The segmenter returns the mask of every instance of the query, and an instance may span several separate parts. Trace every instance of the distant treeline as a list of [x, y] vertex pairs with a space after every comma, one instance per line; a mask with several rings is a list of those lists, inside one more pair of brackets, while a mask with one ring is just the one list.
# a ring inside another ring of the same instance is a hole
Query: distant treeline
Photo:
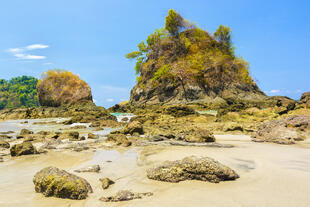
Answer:
[[35, 107], [39, 105], [37, 96], [37, 92], [36, 88], [38, 81], [39, 80], [35, 78], [30, 76], [23, 76], [21, 77], [15, 77], [8, 81], [3, 79], [0, 79], [0, 110], [6, 108], [28, 107]]

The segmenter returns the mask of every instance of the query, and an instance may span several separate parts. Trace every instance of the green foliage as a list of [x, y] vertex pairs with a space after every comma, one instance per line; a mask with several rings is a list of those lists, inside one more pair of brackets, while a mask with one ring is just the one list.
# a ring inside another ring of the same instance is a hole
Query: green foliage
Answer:
[[168, 75], [170, 70], [171, 70], [171, 66], [169, 65], [164, 65], [156, 71], [153, 76], [153, 80], [158, 80], [158, 79]]
[[175, 10], [171, 9], [170, 9], [168, 13], [168, 15], [165, 20], [165, 28], [169, 33], [171, 35], [175, 37], [177, 37], [180, 31], [185, 27], [185, 23], [183, 17], [176, 12]]
[[159, 83], [164, 79], [170, 78], [174, 81], [181, 81], [182, 85], [187, 81], [198, 83], [204, 87], [217, 89], [223, 87], [223, 84], [235, 82], [240, 82], [249, 84], [253, 84], [253, 81], [249, 74], [249, 66], [247, 62], [241, 58], [236, 57], [234, 53], [234, 47], [231, 38], [231, 29], [227, 26], [220, 25], [218, 29], [214, 32], [213, 36], [184, 19], [175, 11], [171, 9], [168, 14], [165, 20], [165, 29], [156, 29], [155, 32], [148, 36], [146, 43], [143, 40], [138, 46], [139, 50], [125, 55], [130, 59], [136, 59], [136, 73], [140, 77], [136, 80], [141, 88], [142, 80], [147, 80], [152, 79], [153, 86]]
[[29, 76], [24, 76], [20, 77], [12, 78], [11, 80], [7, 81], [3, 79], [0, 80], [0, 109], [7, 108], [28, 107], [35, 107], [39, 105], [38, 103], [37, 94], [36, 88], [38, 81], [36, 78]]

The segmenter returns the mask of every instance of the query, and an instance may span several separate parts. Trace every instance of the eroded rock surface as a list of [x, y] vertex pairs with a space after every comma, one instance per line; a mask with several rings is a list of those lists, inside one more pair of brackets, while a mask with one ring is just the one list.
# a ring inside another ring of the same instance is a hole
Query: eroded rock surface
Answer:
[[98, 165], [91, 165], [93, 166], [88, 166], [74, 171], [79, 173], [83, 172], [94, 172], [98, 173], [100, 170], [100, 166]]
[[283, 118], [279, 120], [273, 120], [265, 123], [259, 126], [258, 130], [253, 136], [253, 141], [260, 142], [271, 142], [281, 144], [293, 144], [297, 141], [300, 141], [310, 137], [310, 116], [302, 115], [293, 115], [295, 116], [290, 116], [286, 118]]
[[194, 156], [190, 156], [192, 157], [187, 157], [182, 160], [172, 161], [167, 161], [161, 165], [147, 170], [147, 177], [150, 179], [162, 181], [167, 182], [174, 182], [174, 183], [186, 180], [195, 180], [208, 181], [213, 183], [217, 183], [221, 181], [232, 180], [239, 178], [239, 175], [233, 170], [209, 157], [198, 158]]
[[107, 202], [115, 202], [126, 201], [136, 199], [140, 199], [144, 197], [148, 197], [153, 195], [154, 194], [150, 192], [144, 193], [134, 193], [130, 191], [126, 190], [122, 190], [122, 191], [117, 192], [115, 196], [103, 197], [100, 198], [100, 201]]
[[47, 167], [38, 172], [34, 177], [33, 182], [35, 186], [35, 191], [42, 194], [47, 197], [53, 196], [54, 197], [74, 199], [79, 200], [84, 199], [89, 195], [87, 194], [93, 192], [92, 188], [88, 182], [84, 179], [73, 174], [69, 173], [64, 170], [59, 169], [55, 167]]

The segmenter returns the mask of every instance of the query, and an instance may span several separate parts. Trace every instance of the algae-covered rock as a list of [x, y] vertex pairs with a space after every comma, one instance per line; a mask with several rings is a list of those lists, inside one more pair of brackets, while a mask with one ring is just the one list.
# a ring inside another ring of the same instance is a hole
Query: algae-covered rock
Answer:
[[164, 109], [165, 113], [171, 115], [175, 117], [180, 117], [194, 114], [196, 113], [195, 110], [185, 105], [172, 105], [174, 106], [169, 106]]
[[112, 142], [116, 144], [116, 145], [120, 145], [126, 147], [130, 146], [132, 144], [124, 134], [111, 134], [107, 135], [106, 141], [108, 142]]
[[144, 193], [134, 193], [130, 191], [126, 190], [122, 190], [118, 192], [117, 192], [115, 196], [103, 197], [100, 198], [100, 201], [107, 202], [115, 202], [126, 201], [136, 199], [142, 199], [144, 197], [148, 197], [153, 195], [154, 194], [150, 192]]
[[6, 149], [10, 148], [10, 144], [9, 143], [5, 141], [0, 139], [0, 148], [6, 148]]
[[308, 108], [310, 108], [310, 92], [307, 92], [303, 93], [298, 103], [298, 104], [303, 105]]
[[221, 181], [232, 180], [239, 178], [239, 175], [233, 170], [209, 157], [198, 158], [194, 156], [190, 156], [192, 157], [187, 157], [182, 160], [172, 161], [168, 161], [157, 167], [147, 170], [147, 177], [150, 179], [168, 182], [178, 182], [186, 180], [196, 180], [207, 181], [217, 183]]
[[38, 154], [37, 149], [33, 146], [31, 142], [27, 141], [25, 142], [24, 142], [20, 144], [13, 145], [10, 149], [10, 152], [11, 156], [19, 156], [23, 155]]
[[109, 188], [109, 186], [115, 183], [115, 182], [108, 178], [101, 178], [99, 179], [102, 184], [102, 188], [105, 189]]
[[97, 135], [92, 133], [88, 133], [88, 139], [97, 139], [100, 137]]
[[87, 194], [93, 192], [92, 188], [88, 182], [84, 179], [73, 174], [69, 173], [64, 170], [59, 169], [55, 167], [47, 167], [36, 173], [33, 179], [33, 182], [35, 186], [35, 191], [42, 194], [47, 197], [54, 196], [52, 197], [66, 198], [78, 200], [84, 199], [89, 195]]
[[213, 134], [213, 133], [205, 129], [199, 129], [195, 130], [191, 133], [190, 134], [185, 136], [185, 141], [190, 142], [215, 142], [215, 138]]
[[131, 135], [135, 133], [143, 134], [144, 133], [142, 124], [138, 121], [131, 121], [133, 122], [129, 122], [122, 131], [123, 134], [131, 134]]

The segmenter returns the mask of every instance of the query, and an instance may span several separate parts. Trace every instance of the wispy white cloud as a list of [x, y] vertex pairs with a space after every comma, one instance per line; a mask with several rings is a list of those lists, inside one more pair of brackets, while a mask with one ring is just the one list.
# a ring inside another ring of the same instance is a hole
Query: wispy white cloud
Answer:
[[11, 53], [14, 56], [19, 59], [28, 60], [39, 60], [46, 59], [46, 56], [39, 55], [27, 54], [27, 51], [30, 51], [40, 49], [45, 49], [49, 47], [48, 45], [40, 44], [33, 44], [23, 47], [15, 48], [11, 48], [7, 49], [7, 52]]
[[268, 92], [274, 94], [275, 93], [279, 93], [281, 91], [277, 89], [273, 89]]
[[113, 98], [109, 98], [105, 100], [108, 102], [113, 102], [115, 100]]
[[20, 59], [27, 60], [36, 60], [45, 59], [46, 57], [47, 56], [42, 56], [27, 54], [14, 54], [14, 56]]

